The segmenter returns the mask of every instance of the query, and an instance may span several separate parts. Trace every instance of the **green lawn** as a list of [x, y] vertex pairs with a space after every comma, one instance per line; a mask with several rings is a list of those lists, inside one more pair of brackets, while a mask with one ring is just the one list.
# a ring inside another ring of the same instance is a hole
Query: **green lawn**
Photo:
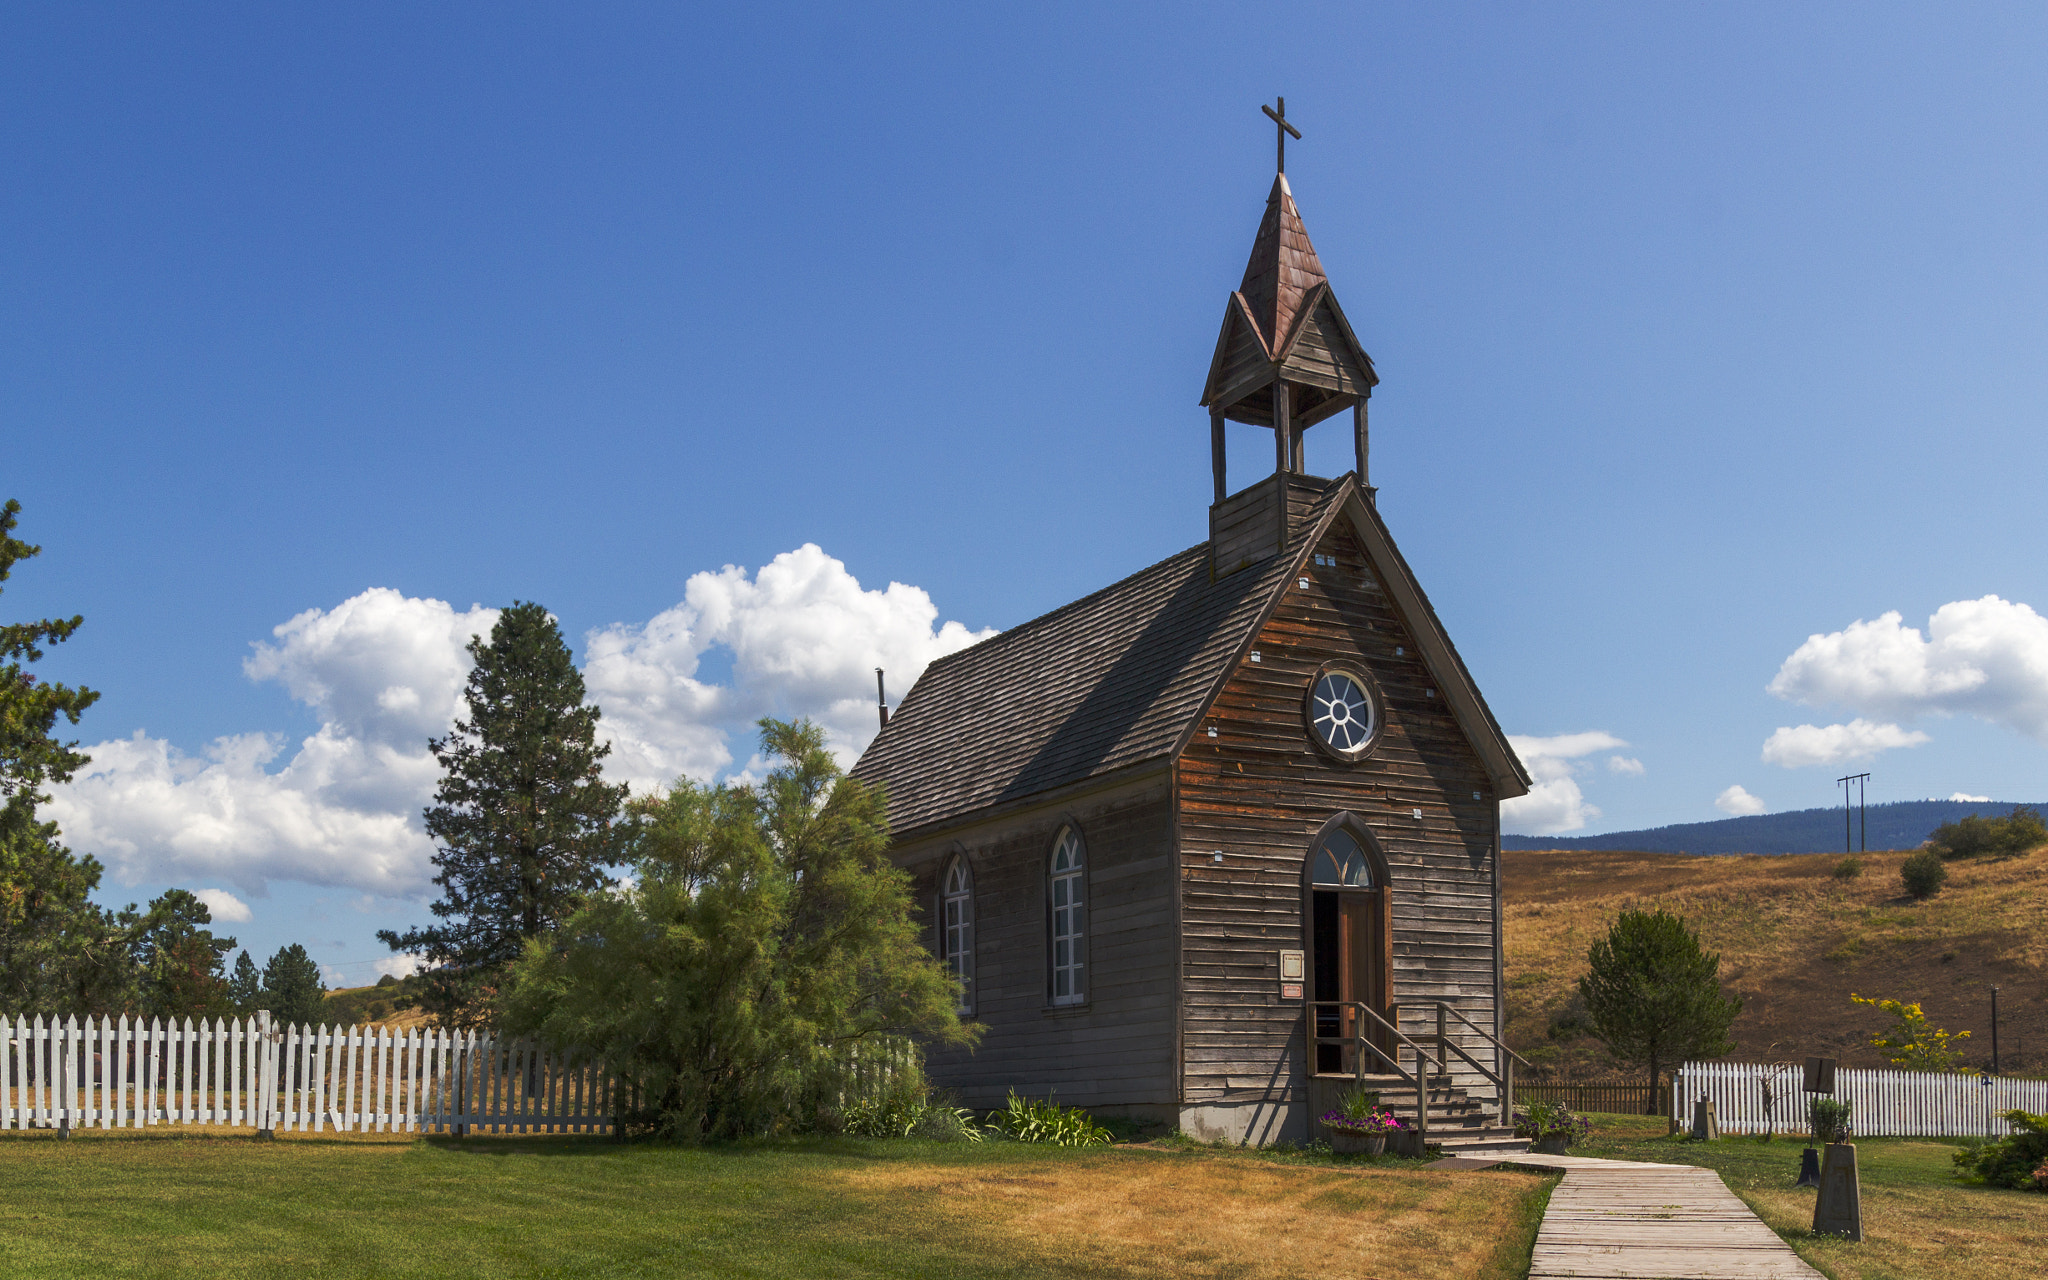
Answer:
[[46, 1132], [0, 1134], [0, 1273], [9, 1276], [616, 1276], [823, 1277], [1300, 1276], [1312, 1257], [1347, 1256], [1355, 1273], [1454, 1278], [1520, 1276], [1549, 1181], [1511, 1172], [1448, 1174], [1380, 1165], [1359, 1168], [1198, 1150], [1099, 1149], [1081, 1152], [1004, 1143], [975, 1146], [823, 1139], [703, 1150], [575, 1138], [447, 1140], [288, 1137], [279, 1141], [150, 1131], [80, 1134], [67, 1143]]
[[1940, 1140], [1860, 1139], [1857, 1144], [1865, 1240], [1859, 1244], [1810, 1234], [1815, 1192], [1794, 1187], [1804, 1140], [1781, 1137], [1769, 1144], [1741, 1136], [1702, 1144], [1665, 1136], [1665, 1121], [1640, 1117], [1594, 1116], [1595, 1140], [1573, 1154], [1688, 1164], [1716, 1169], [1731, 1188], [1813, 1266], [1840, 1280], [2037, 1280], [2048, 1271], [2048, 1195], [1977, 1187], [1955, 1177], [1951, 1157], [1959, 1144]]

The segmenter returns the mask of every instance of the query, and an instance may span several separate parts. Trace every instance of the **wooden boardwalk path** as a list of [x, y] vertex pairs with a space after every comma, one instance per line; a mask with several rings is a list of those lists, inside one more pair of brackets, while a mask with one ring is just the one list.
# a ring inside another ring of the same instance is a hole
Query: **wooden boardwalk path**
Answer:
[[1515, 1153], [1501, 1161], [1562, 1170], [1567, 1175], [1552, 1195], [1534, 1247], [1530, 1280], [1819, 1280], [1820, 1276], [1742, 1203], [1712, 1170], [1687, 1166]]

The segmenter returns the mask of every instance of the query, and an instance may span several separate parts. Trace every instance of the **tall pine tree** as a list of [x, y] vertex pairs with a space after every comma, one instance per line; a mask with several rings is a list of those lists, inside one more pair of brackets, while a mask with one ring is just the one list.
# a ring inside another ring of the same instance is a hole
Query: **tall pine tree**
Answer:
[[468, 646], [475, 662], [465, 690], [468, 715], [444, 738], [429, 742], [445, 773], [424, 822], [437, 843], [435, 883], [444, 893], [430, 908], [441, 923], [378, 936], [396, 951], [422, 955], [429, 966], [419, 1003], [449, 1025], [474, 1025], [486, 1018], [501, 973], [520, 953], [525, 941], [548, 935], [609, 881], [607, 870], [622, 854], [621, 808], [628, 789], [603, 782], [600, 769], [609, 748], [594, 741], [600, 710], [584, 704], [585, 686], [555, 621], [538, 603], [518, 602], [500, 614], [487, 643], [479, 636]]
[[[95, 858], [75, 855], [60, 843], [57, 825], [38, 816], [44, 786], [68, 781], [89, 759], [55, 734], [60, 718], [75, 726], [98, 693], [40, 680], [27, 669], [43, 658], [45, 647], [68, 640], [84, 620], [76, 617], [0, 624], [0, 1012], [11, 1014], [101, 1013], [123, 1009], [133, 995], [132, 918], [120, 918], [89, 901], [103, 870]], [[41, 548], [12, 537], [21, 506], [11, 498], [0, 509], [0, 583], [8, 580], [15, 565], [40, 553]]]

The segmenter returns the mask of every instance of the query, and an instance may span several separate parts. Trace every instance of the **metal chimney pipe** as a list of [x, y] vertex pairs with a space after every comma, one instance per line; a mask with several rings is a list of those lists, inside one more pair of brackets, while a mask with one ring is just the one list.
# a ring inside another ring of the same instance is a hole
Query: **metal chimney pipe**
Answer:
[[878, 712], [880, 727], [885, 729], [888, 723], [889, 715], [884, 684], [884, 670], [878, 666], [875, 670], [877, 681]]

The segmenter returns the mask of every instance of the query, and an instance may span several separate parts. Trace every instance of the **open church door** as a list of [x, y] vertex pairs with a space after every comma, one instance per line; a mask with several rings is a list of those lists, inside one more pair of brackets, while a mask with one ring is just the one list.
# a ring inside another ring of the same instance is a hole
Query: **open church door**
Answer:
[[[1363, 1005], [1391, 1023], [1390, 998], [1391, 939], [1388, 890], [1363, 846], [1343, 827], [1327, 831], [1310, 858], [1308, 943], [1311, 952], [1313, 1052], [1315, 1074], [1353, 1076], [1359, 1069], [1355, 1042], [1361, 1019], [1353, 1005]], [[1365, 1039], [1392, 1056], [1391, 1036], [1374, 1019], [1364, 1018]], [[1375, 1075], [1389, 1070], [1385, 1061], [1368, 1052], [1362, 1071]]]

